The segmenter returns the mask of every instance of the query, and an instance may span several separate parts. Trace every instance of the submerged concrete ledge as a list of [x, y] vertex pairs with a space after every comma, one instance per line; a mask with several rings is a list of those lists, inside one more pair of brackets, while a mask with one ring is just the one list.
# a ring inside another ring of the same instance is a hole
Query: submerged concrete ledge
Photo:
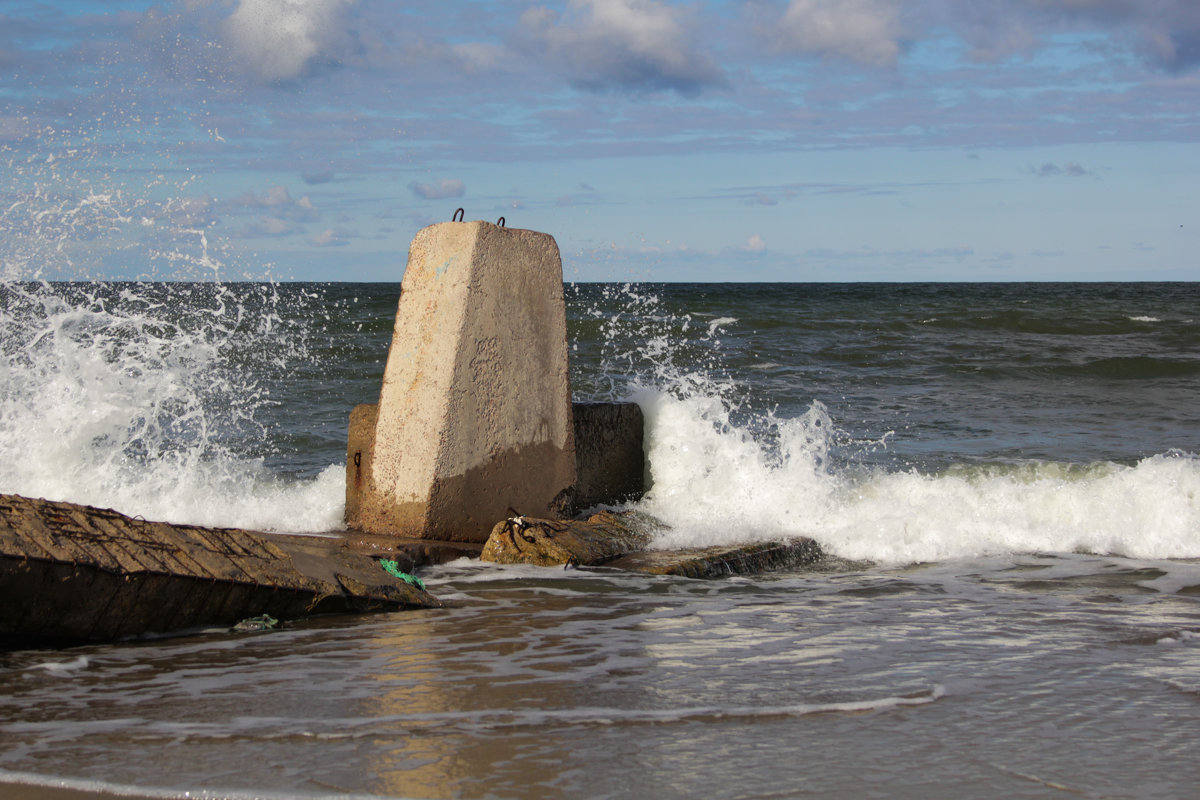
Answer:
[[673, 575], [691, 578], [706, 579], [789, 570], [812, 565], [823, 559], [823, 551], [813, 539], [797, 538], [791, 540], [671, 551], [646, 551], [627, 555], [608, 563], [608, 567], [652, 574]]
[[814, 540], [802, 537], [780, 541], [666, 551], [647, 551], [655, 531], [664, 527], [660, 521], [636, 512], [617, 513], [604, 511], [583, 520], [546, 520], [514, 517], [496, 525], [481, 555], [482, 560], [507, 564], [522, 563], [543, 566], [599, 566], [636, 572], [696, 578], [713, 578], [793, 569], [813, 564], [822, 559], [824, 553]]
[[115, 640], [150, 633], [168, 633], [212, 625], [230, 626], [241, 620], [266, 614], [286, 621], [318, 614], [440, 607], [440, 602], [417, 582], [391, 576], [379, 562], [385, 558], [403, 572], [464, 557], [502, 563], [591, 566], [598, 565], [635, 572], [709, 578], [796, 568], [817, 562], [823, 556], [818, 545], [809, 539], [679, 551], [645, 551], [661, 523], [640, 513], [602, 511], [584, 520], [551, 520], [514, 517], [496, 524], [487, 544], [399, 538], [352, 531], [330, 536], [301, 536], [143, 521], [108, 509], [0, 494], [0, 639], [57, 643]]

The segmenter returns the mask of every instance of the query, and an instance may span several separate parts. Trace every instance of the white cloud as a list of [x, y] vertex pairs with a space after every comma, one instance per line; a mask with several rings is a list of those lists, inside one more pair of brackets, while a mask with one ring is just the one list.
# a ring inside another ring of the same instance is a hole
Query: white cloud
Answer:
[[1053, 177], [1057, 176], [1076, 177], [1082, 177], [1091, 175], [1092, 173], [1081, 165], [1073, 162], [1067, 163], [1061, 166], [1051, 162], [1046, 162], [1039, 167], [1029, 170], [1034, 174], [1040, 177]]
[[750, 253], [761, 253], [765, 252], [766, 248], [765, 242], [762, 236], [758, 234], [754, 234], [748, 238], [747, 242], [743, 245], [742, 249]]
[[236, 9], [223, 25], [224, 37], [236, 56], [255, 77], [268, 81], [287, 81], [301, 76], [316, 62], [323, 59], [334, 60], [349, 38], [344, 26], [343, 11], [355, 0], [240, 0]]
[[1192, 0], [932, 0], [790, 0], [782, 16], [773, 19], [766, 35], [781, 52], [843, 58], [874, 66], [894, 65], [909, 43], [951, 33], [966, 42], [974, 59], [999, 60], [1016, 53], [1031, 53], [1061, 33], [1099, 34], [1129, 45], [1148, 62], [1175, 72], [1200, 65], [1200, 3]]
[[425, 183], [413, 182], [409, 184], [409, 189], [416, 195], [424, 199], [444, 199], [464, 196], [465, 192], [465, 185], [461, 180], [453, 179], [440, 179], [435, 183]]
[[271, 187], [261, 196], [246, 192], [230, 201], [231, 206], [250, 209], [267, 209], [275, 217], [301, 222], [313, 221], [320, 218], [320, 213], [310, 198], [306, 195], [297, 200], [293, 199], [287, 188], [282, 186]]
[[972, 46], [975, 57], [997, 59], [1014, 52], [1034, 50], [1053, 35], [1066, 32], [1103, 34], [1130, 44], [1148, 62], [1174, 72], [1200, 64], [1200, 4], [1193, 0], [975, 0], [969, 3], [946, 0], [924, 1], [906, 0], [904, 10], [913, 12], [929, 28], [943, 26], [953, 30]]
[[706, 87], [724, 82], [723, 72], [710, 56], [701, 52], [696, 43], [690, 8], [651, 0], [570, 0], [568, 12], [560, 18], [557, 13], [544, 7], [529, 8], [520, 18], [522, 26], [553, 62], [566, 71], [575, 84], [588, 89], [674, 90], [683, 94], [694, 94]]
[[329, 228], [310, 239], [310, 245], [317, 247], [322, 247], [343, 246], [348, 244], [350, 236], [347, 232], [341, 230]]
[[240, 235], [247, 237], [279, 237], [289, 235], [295, 230], [295, 226], [287, 220], [272, 217], [258, 220], [240, 231]]
[[493, 43], [471, 42], [452, 45], [450, 50], [459, 60], [462, 65], [468, 72], [491, 71], [504, 68], [508, 58], [508, 52], [503, 46]]
[[782, 50], [822, 56], [835, 56], [873, 65], [894, 64], [900, 52], [901, 27], [896, 3], [891, 0], [792, 0], [774, 32], [777, 46]]

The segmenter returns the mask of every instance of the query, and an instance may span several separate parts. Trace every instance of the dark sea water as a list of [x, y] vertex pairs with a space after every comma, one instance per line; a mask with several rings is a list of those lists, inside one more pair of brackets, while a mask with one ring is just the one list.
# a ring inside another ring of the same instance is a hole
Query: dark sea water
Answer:
[[[110, 645], [0, 653], [0, 778], [169, 796], [334, 797], [1192, 797], [1200, 771], [1200, 433], [1200, 284], [835, 284], [571, 285], [566, 290], [575, 399], [635, 399], [646, 412], [651, 491], [637, 506], [671, 524], [658, 547], [751, 541], [796, 534], [814, 536], [832, 557], [817, 570], [705, 581], [456, 562], [422, 574], [446, 610], [310, 620], [256, 636], [214, 631]], [[376, 400], [399, 290], [398, 284], [44, 284], [0, 283], [0, 491], [96, 504], [148, 518], [285, 531], [325, 532], [341, 525], [348, 410]]]

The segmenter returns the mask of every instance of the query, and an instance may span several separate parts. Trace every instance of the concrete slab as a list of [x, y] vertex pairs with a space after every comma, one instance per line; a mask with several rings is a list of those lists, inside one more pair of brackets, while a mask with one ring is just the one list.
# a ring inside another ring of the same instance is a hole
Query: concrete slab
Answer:
[[108, 509], [0, 494], [0, 636], [66, 642], [113, 640], [150, 632], [165, 633], [199, 626], [232, 624], [264, 613], [283, 620], [328, 613], [439, 607], [437, 599], [421, 589], [390, 576], [374, 557], [344, 546], [340, 539], [277, 535], [237, 529], [208, 528], [135, 519]]
[[823, 551], [813, 539], [801, 537], [793, 539], [738, 545], [663, 551], [648, 551], [629, 554], [606, 563], [608, 568], [701, 579], [706, 579], [798, 569], [802, 567], [811, 567], [823, 560]]

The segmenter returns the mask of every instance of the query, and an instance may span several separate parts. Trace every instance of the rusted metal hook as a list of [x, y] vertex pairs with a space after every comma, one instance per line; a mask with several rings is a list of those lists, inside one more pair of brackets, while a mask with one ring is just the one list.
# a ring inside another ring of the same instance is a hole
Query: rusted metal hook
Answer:
[[506, 225], [506, 221], [505, 217], [502, 216], [498, 219], [497, 224], [500, 227], [505, 227]]
[[454, 213], [452, 217], [452, 221], [460, 222], [464, 221], [465, 215], [464, 209], [460, 207]]

